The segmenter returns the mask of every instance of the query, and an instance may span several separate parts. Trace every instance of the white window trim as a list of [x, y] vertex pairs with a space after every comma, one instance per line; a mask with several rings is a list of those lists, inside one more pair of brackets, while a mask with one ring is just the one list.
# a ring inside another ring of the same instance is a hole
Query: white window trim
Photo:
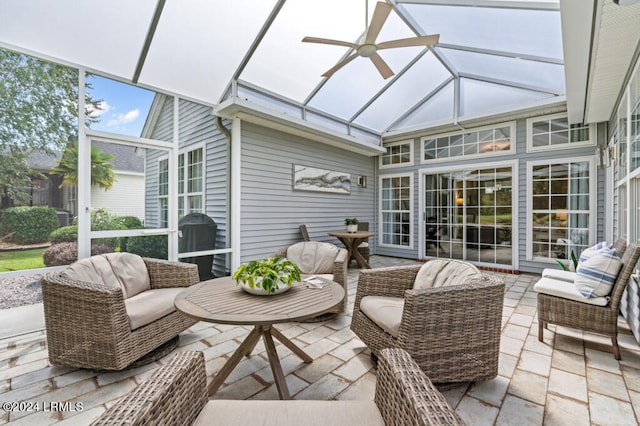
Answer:
[[413, 139], [407, 139], [409, 140], [404, 140], [396, 142], [382, 144], [385, 149], [389, 147], [408, 144], [410, 148], [410, 162], [384, 165], [383, 164], [383, 158], [388, 154], [381, 154], [379, 157], [379, 169], [389, 169], [409, 166], [413, 166], [415, 162], [414, 157], [415, 154], [414, 149], [415, 144]]
[[580, 157], [575, 157], [528, 161], [526, 164], [527, 184], [526, 210], [527, 214], [526, 220], [526, 260], [534, 262], [547, 263], [556, 264], [555, 259], [536, 257], [533, 256], [533, 225], [530, 212], [533, 212], [533, 166], [542, 165], [577, 162], [583, 162], [585, 161], [589, 163], [589, 195], [590, 199], [589, 208], [589, 213], [590, 217], [589, 224], [589, 245], [595, 245], [597, 217], [597, 173], [595, 159], [590, 156], [582, 156]]
[[[162, 207], [161, 200], [166, 198], [168, 204], [169, 198], [169, 194], [164, 195], [160, 195], [160, 169], [161, 171], [160, 165], [162, 161], [167, 161], [167, 167], [169, 167], [169, 156], [165, 154], [157, 158], [157, 167], [158, 187], [158, 191], [156, 199], [158, 204], [158, 227], [163, 228], [163, 229], [168, 227], [168, 217], [167, 220], [167, 224], [163, 224], [162, 215]], [[168, 174], [168, 168], [167, 171]]]
[[[474, 127], [463, 130], [425, 136], [420, 138], [420, 164], [428, 164], [448, 162], [459, 160], [478, 159], [486, 158], [490, 155], [495, 156], [504, 156], [516, 154], [516, 121], [510, 121], [508, 122], [498, 123], [490, 125], [478, 127]], [[485, 130], [499, 128], [502, 127], [510, 127], [511, 141], [511, 145], [509, 150], [482, 154], [477, 154], [464, 156], [440, 158], [436, 159], [424, 159], [424, 146], [426, 141], [443, 137], [462, 135], [472, 132], [479, 132]]]
[[553, 114], [529, 118], [526, 121], [526, 136], [527, 146], [526, 151], [527, 153], [534, 152], [538, 152], [552, 150], [559, 150], [591, 146], [595, 146], [597, 138], [596, 135], [596, 128], [595, 124], [588, 124], [589, 132], [589, 141], [576, 142], [556, 145], [551, 145], [540, 147], [533, 147], [533, 123], [540, 121], [551, 120], [561, 118], [567, 118], [567, 113], [556, 113], [558, 114]]
[[[415, 238], [414, 237], [414, 175], [413, 171], [408, 173], [384, 174], [379, 176], [378, 186], [379, 186], [378, 209], [379, 213], [379, 218], [378, 222], [379, 224], [378, 235], [381, 237], [377, 238], [379, 242], [378, 246], [382, 247], [406, 250], [413, 250]], [[383, 200], [382, 195], [383, 188], [382, 183], [383, 179], [395, 178], [396, 177], [409, 177], [410, 196], [409, 199], [409, 239], [410, 243], [408, 246], [392, 244], [387, 244], [383, 243], [383, 213], [382, 204]]]
[[[177, 188], [178, 192], [178, 205], [181, 197], [184, 198], [184, 211], [185, 215], [188, 214], [188, 197], [200, 194], [202, 197], [202, 213], [206, 213], [206, 167], [207, 163], [206, 158], [207, 152], [205, 143], [201, 142], [196, 144], [190, 145], [179, 150], [178, 157], [184, 155], [185, 160], [184, 163], [184, 188], [181, 188], [185, 191], [180, 194], [180, 188]], [[197, 192], [190, 193], [187, 191], [188, 181], [188, 166], [187, 161], [189, 152], [195, 151], [202, 148], [202, 190]]]

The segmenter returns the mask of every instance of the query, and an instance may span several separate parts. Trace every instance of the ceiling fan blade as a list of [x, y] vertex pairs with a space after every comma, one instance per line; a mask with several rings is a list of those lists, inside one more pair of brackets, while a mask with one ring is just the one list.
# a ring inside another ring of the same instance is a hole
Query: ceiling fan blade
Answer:
[[301, 42], [314, 43], [322, 44], [335, 45], [349, 47], [355, 49], [359, 46], [354, 43], [344, 41], [329, 39], [313, 37], [304, 37]]
[[324, 77], [329, 77], [335, 73], [337, 71], [346, 65], [358, 56], [357, 52], [345, 58], [339, 62], [333, 67], [321, 75]]
[[378, 50], [382, 49], [395, 48], [405, 47], [422, 46], [432, 46], [438, 44], [439, 40], [439, 34], [434, 34], [436, 35], [421, 36], [409, 38], [393, 40], [380, 43], [376, 45]]
[[382, 58], [381, 56], [376, 53], [372, 54], [370, 58], [384, 79], [391, 77], [394, 73]]
[[367, 30], [367, 33], [363, 44], [374, 44], [377, 37], [378, 36], [392, 9], [392, 5], [384, 2], [377, 2], [371, 21]]

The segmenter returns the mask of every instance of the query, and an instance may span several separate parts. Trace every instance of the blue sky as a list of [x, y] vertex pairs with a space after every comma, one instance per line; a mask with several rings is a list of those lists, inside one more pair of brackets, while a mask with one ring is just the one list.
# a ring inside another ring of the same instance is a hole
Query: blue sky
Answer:
[[91, 74], [86, 81], [93, 87], [88, 91], [93, 98], [102, 100], [102, 110], [94, 114], [100, 115], [100, 122], [91, 126], [95, 130], [105, 131], [130, 136], [139, 136], [148, 114], [155, 92], [96, 76]]

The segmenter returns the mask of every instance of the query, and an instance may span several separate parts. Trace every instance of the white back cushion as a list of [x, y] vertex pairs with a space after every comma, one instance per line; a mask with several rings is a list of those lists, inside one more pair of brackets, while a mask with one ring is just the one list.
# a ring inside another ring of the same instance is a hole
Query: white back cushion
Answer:
[[457, 285], [462, 284], [469, 280], [476, 279], [481, 279], [482, 273], [473, 265], [462, 261], [451, 259], [434, 259], [425, 263], [419, 270], [414, 282], [413, 289], [434, 288], [452, 285]]
[[90, 282], [103, 284], [109, 287], [119, 287], [122, 289], [124, 298], [127, 299], [142, 292], [150, 289], [150, 280], [146, 266], [143, 260], [140, 256], [129, 253], [109, 253], [80, 260], [69, 266], [65, 271], [66, 276], [74, 280]]
[[291, 245], [287, 250], [286, 257], [290, 260], [298, 265], [303, 273], [308, 274], [332, 274], [334, 270], [334, 263], [339, 251], [338, 247], [330, 243], [318, 242], [302, 242]]

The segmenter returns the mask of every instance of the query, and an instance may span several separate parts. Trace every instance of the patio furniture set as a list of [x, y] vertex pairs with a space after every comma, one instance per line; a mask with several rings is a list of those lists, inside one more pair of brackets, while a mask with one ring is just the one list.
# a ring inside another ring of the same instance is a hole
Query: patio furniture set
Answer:
[[[375, 401], [208, 401], [206, 396], [215, 393], [243, 357], [250, 355], [262, 335], [280, 399], [287, 400], [291, 398], [274, 343], [273, 337], [308, 364], [314, 360], [273, 326], [278, 323], [315, 320], [327, 313], [334, 315], [346, 306], [346, 270], [349, 257], [347, 251], [326, 243], [306, 241], [286, 248], [281, 253], [298, 262], [303, 274], [313, 274], [327, 285], [316, 287], [297, 282], [288, 292], [269, 297], [253, 296], [237, 288], [231, 276], [200, 282], [196, 265], [142, 258], [128, 253], [112, 253], [80, 260], [63, 271], [46, 275], [42, 280], [49, 360], [53, 364], [95, 369], [120, 370], [162, 357], [176, 346], [178, 334], [199, 320], [225, 324], [251, 325], [255, 327], [207, 387], [202, 353], [182, 352], [98, 419], [98, 424], [119, 423], [224, 424], [244, 424], [259, 418], [269, 424], [292, 424], [313, 419], [327, 423], [327, 414], [344, 424], [458, 424], [462, 422], [433, 385], [488, 380], [497, 375], [504, 287], [504, 282], [460, 260], [434, 259], [422, 265], [360, 270], [351, 326], [351, 330], [366, 344], [378, 366]], [[619, 359], [616, 336], [617, 312], [626, 282], [640, 255], [640, 248], [621, 239], [616, 244], [622, 266], [605, 307], [538, 290], [539, 339], [548, 322], [593, 331], [611, 336], [614, 354]]]

